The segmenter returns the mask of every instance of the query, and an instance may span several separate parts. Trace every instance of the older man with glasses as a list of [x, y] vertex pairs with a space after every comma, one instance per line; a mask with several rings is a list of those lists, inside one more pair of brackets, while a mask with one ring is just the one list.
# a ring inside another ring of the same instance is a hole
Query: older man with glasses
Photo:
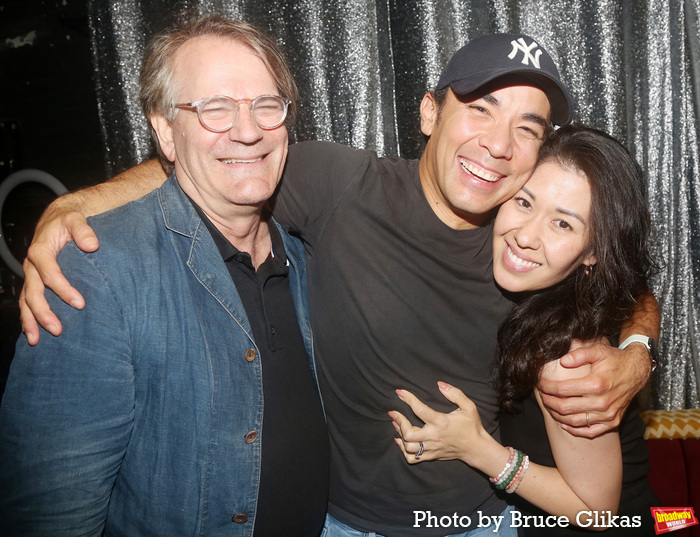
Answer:
[[294, 111], [295, 84], [276, 45], [253, 26], [205, 16], [158, 34], [150, 46], [142, 75], [141, 99], [171, 178], [161, 188], [144, 198], [91, 220], [106, 248], [91, 254], [67, 247], [58, 259], [90, 304], [83, 312], [67, 307], [53, 295], [50, 301], [65, 323], [65, 334], [32, 347], [19, 342], [0, 416], [0, 535], [63, 535], [176, 536], [180, 535], [311, 536], [320, 533], [327, 507], [329, 441], [316, 383], [306, 292], [304, 249], [265, 212], [264, 205], [276, 189], [287, 155], [286, 113]]

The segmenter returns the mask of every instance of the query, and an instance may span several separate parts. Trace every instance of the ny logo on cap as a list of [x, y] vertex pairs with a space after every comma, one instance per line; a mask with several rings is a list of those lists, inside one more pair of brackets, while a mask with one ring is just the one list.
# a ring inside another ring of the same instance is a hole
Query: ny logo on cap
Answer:
[[[542, 53], [542, 51], [534, 41], [528, 46], [523, 38], [519, 38], [516, 42], [516, 40], [511, 41], [513, 48], [511, 52], [508, 56], [509, 60], [515, 58], [519, 51], [523, 52], [522, 64], [527, 65], [530, 61], [536, 68], [540, 68], [539, 58]], [[533, 48], [536, 48], [534, 55], [532, 53]]]

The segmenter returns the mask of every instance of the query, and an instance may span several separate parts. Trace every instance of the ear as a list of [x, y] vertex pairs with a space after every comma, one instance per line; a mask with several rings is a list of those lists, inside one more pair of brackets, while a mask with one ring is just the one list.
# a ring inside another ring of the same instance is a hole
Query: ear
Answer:
[[155, 113], [149, 118], [152, 126], [156, 133], [162, 152], [169, 161], [174, 162], [175, 158], [175, 148], [173, 130], [171, 123], [160, 113]]
[[420, 105], [421, 127], [421, 132], [427, 136], [431, 136], [438, 117], [438, 105], [431, 93], [426, 93], [423, 98]]
[[586, 267], [590, 267], [591, 269], [597, 262], [597, 258], [595, 254], [591, 254], [584, 258], [583, 263]]

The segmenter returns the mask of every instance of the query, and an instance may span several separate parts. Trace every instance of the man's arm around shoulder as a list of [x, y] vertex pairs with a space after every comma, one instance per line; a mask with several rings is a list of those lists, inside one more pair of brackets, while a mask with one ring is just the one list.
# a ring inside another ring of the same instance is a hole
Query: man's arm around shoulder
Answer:
[[58, 317], [49, 307], [44, 297], [45, 287], [52, 289], [61, 299], [75, 308], [82, 309], [85, 304], [84, 297], [67, 281], [56, 262], [56, 255], [72, 239], [81, 250], [89, 252], [95, 251], [99, 245], [97, 237], [87, 223], [86, 217], [106, 211], [143, 196], [161, 185], [167, 177], [158, 160], [151, 160], [128, 170], [108, 181], [61, 197], [48, 206], [38, 223], [24, 263], [25, 283], [20, 296], [20, 305], [23, 330], [31, 346], [39, 341], [39, 324], [56, 337], [61, 334], [62, 327]]
[[[554, 419], [572, 434], [590, 438], [595, 437], [618, 426], [624, 413], [632, 400], [648, 381], [651, 371], [650, 351], [642, 344], [632, 344], [623, 350], [604, 344], [598, 344], [576, 349], [561, 358], [561, 365], [569, 368], [591, 364], [591, 373], [583, 378], [575, 380], [559, 381], [541, 379], [538, 387], [542, 395], [543, 404], [548, 408]], [[633, 315], [624, 326], [620, 336], [621, 342], [634, 333], [658, 339], [660, 324], [660, 314], [658, 304], [652, 294], [648, 293], [639, 299]]]

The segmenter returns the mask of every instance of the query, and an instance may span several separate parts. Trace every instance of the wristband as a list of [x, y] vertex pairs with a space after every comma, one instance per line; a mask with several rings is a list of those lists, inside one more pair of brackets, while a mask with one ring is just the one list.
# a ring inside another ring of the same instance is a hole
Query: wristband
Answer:
[[522, 465], [518, 473], [511, 484], [505, 489], [505, 493], [511, 494], [515, 492], [520, 484], [523, 480], [524, 475], [527, 470], [529, 466], [529, 457], [525, 454]]
[[516, 459], [508, 474], [498, 482], [494, 483], [495, 487], [499, 490], [504, 490], [512, 483], [513, 479], [519, 470], [522, 464], [524, 454], [520, 450], [516, 450]]
[[618, 348], [622, 350], [633, 343], [640, 343], [644, 345], [649, 352], [649, 356], [651, 365], [651, 371], [654, 372], [658, 365], [658, 351], [655, 340], [650, 337], [638, 334], [634, 334], [625, 339], [619, 346]]
[[508, 445], [507, 449], [510, 451], [510, 456], [502, 472], [497, 476], [489, 478], [492, 483], [501, 483], [506, 473], [510, 468], [512, 464], [516, 454], [516, 450]]

